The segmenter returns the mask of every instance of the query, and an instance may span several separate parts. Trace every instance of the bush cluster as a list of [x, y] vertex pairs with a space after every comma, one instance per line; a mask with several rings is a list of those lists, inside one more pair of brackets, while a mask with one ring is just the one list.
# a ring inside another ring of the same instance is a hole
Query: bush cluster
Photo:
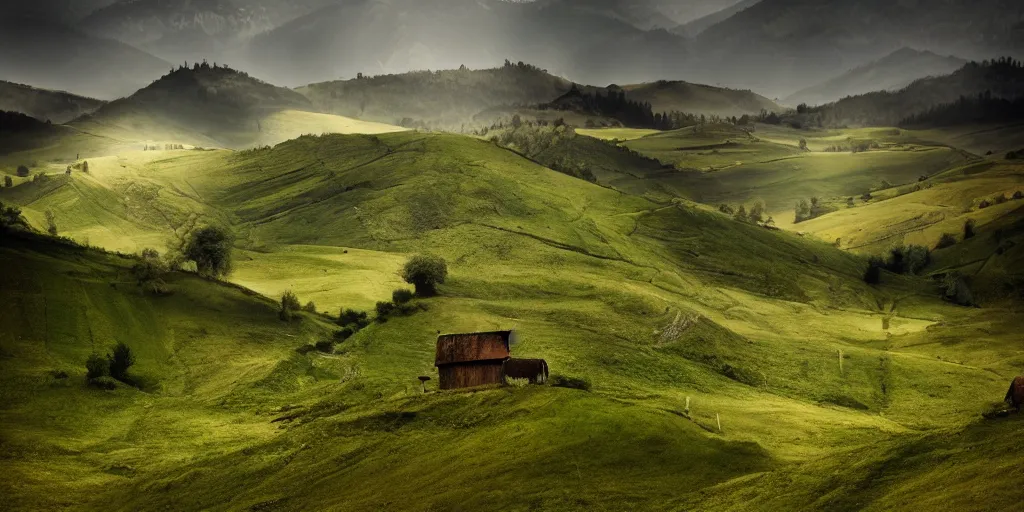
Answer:
[[558, 374], [555, 374], [550, 377], [549, 382], [551, 386], [575, 389], [586, 391], [591, 390], [591, 383], [588, 379], [571, 377]]
[[86, 376], [88, 381], [91, 385], [105, 389], [113, 389], [118, 381], [131, 384], [128, 373], [129, 368], [135, 364], [136, 360], [134, 353], [125, 343], [119, 342], [105, 357], [95, 353], [91, 354], [85, 363], [87, 372]]
[[298, 298], [291, 290], [286, 290], [282, 296], [280, 303], [280, 307], [279, 316], [282, 321], [291, 321], [299, 318], [299, 312], [302, 308]]

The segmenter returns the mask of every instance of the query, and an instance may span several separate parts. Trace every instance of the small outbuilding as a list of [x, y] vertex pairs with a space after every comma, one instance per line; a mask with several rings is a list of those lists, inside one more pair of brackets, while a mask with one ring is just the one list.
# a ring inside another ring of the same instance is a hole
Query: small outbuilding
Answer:
[[523, 378], [528, 379], [531, 384], [543, 384], [547, 381], [549, 374], [548, 366], [545, 360], [541, 359], [524, 359], [510, 358], [503, 363], [502, 370], [503, 381], [507, 384], [507, 379], [514, 378], [522, 379]]
[[439, 370], [439, 388], [444, 390], [503, 383], [502, 370], [504, 364], [510, 357], [510, 341], [513, 331], [486, 332], [442, 335], [437, 338], [435, 365]]

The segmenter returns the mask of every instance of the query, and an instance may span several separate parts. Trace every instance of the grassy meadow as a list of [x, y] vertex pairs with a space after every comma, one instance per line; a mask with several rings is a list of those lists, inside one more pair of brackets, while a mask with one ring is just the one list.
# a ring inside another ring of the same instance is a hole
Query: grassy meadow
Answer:
[[[753, 133], [726, 126], [652, 133], [618, 129], [589, 130], [533, 160], [479, 138], [354, 124], [354, 134], [306, 135], [260, 150], [127, 150], [89, 157], [89, 172], [64, 173], [64, 161], [50, 163], [51, 178], [0, 189], [0, 202], [19, 206], [30, 224], [42, 230], [51, 210], [60, 235], [96, 248], [133, 254], [150, 247], [164, 253], [186, 225], [228, 226], [234, 234], [234, 271], [222, 283], [181, 271], [168, 275], [169, 296], [147, 295], [130, 277], [131, 257], [25, 235], [0, 241], [0, 383], [0, 453], [5, 463], [0, 488], [12, 508], [30, 510], [774, 510], [1011, 509], [1024, 500], [1019, 468], [1024, 420], [1018, 415], [986, 421], [1022, 365], [1020, 300], [984, 294], [978, 309], [947, 303], [929, 273], [954, 268], [1007, 277], [1020, 273], [1020, 200], [966, 212], [978, 199], [1021, 186], [1021, 167], [928, 139], [930, 134], [887, 129], [809, 132], [757, 125]], [[547, 385], [438, 392], [433, 360], [437, 333], [515, 328], [520, 333], [514, 356], [546, 358], [552, 373], [589, 381], [589, 391]], [[413, 313], [374, 322], [327, 353], [308, 349], [338, 329], [331, 319], [343, 307], [369, 310], [405, 285], [398, 273], [411, 254], [443, 256], [450, 272], [437, 297], [415, 299]], [[894, 243], [919, 243], [964, 223], [975, 218], [982, 235], [938, 252], [924, 276], [884, 274], [880, 285], [865, 284], [866, 255], [882, 253]], [[85, 358], [124, 341], [137, 353], [136, 386], [100, 391], [85, 385]], [[342, 131], [336, 120], [286, 114], [263, 125], [271, 134]], [[783, 230], [770, 230], [717, 212], [718, 203], [747, 204], [762, 200]], [[812, 196], [855, 205], [791, 226], [794, 201]], [[291, 323], [279, 320], [275, 300], [288, 289], [318, 309]], [[591, 162], [596, 184], [554, 171], [536, 162], [551, 157]], [[852, 139], [876, 141], [878, 147], [859, 153], [822, 151]], [[912, 225], [921, 216], [943, 219], [928, 225]], [[417, 376], [433, 376], [422, 394]], [[1019, 243], [997, 254], [1005, 239]]]

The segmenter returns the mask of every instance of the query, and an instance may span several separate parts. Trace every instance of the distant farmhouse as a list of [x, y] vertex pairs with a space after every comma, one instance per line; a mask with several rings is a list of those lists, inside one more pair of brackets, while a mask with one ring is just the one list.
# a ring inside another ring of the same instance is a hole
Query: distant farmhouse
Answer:
[[440, 389], [445, 390], [504, 383], [506, 378], [527, 378], [531, 383], [542, 384], [548, 379], [548, 368], [546, 362], [540, 359], [512, 359], [510, 352], [510, 341], [513, 331], [494, 331], [488, 332], [442, 335], [437, 338], [435, 365], [438, 369]]

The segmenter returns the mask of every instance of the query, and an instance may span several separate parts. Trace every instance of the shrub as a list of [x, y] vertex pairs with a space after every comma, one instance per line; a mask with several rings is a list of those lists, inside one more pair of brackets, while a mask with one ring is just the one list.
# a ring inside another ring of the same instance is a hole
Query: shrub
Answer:
[[330, 340], [324, 340], [316, 343], [315, 345], [315, 349], [320, 352], [325, 353], [333, 353], [334, 347], [334, 342]]
[[505, 377], [505, 383], [509, 386], [515, 388], [524, 388], [529, 385], [529, 378], [513, 378]]
[[799, 138], [799, 149], [805, 151], [809, 150], [808, 149], [807, 142], [805, 139], [801, 138], [800, 140]]
[[977, 305], [974, 299], [968, 283], [965, 277], [954, 272], [945, 275], [942, 282], [944, 295], [945, 299], [961, 306], [972, 307]]
[[298, 317], [297, 313], [302, 309], [298, 297], [290, 290], [286, 290], [282, 296], [280, 303], [280, 310], [279, 315], [282, 320], [286, 321], [290, 321]]
[[956, 244], [957, 240], [954, 234], [949, 233], [945, 233], [941, 235], [941, 236], [936, 246], [936, 249], [942, 249], [950, 247]]
[[881, 257], [873, 256], [868, 260], [868, 266], [863, 278], [866, 283], [871, 284], [879, 284], [881, 281], [881, 271], [885, 266], [885, 262]]
[[127, 373], [129, 368], [135, 364], [136, 360], [132, 350], [124, 342], [119, 342], [114, 348], [112, 354], [108, 356], [109, 362], [110, 376], [123, 382], [127, 380]]
[[92, 380], [102, 377], [109, 376], [110, 368], [108, 359], [96, 353], [92, 353], [85, 363], [87, 371], [86, 378]]
[[333, 336], [336, 341], [342, 341], [346, 340], [352, 336], [356, 331], [351, 327], [345, 327], [340, 330], [334, 332]]
[[310, 313], [316, 313], [316, 307], [314, 301], [310, 301], [302, 307], [302, 311]]
[[378, 320], [383, 321], [387, 319], [388, 315], [395, 311], [395, 303], [388, 301], [383, 301], [381, 302], [377, 302], [375, 307], [376, 313]]
[[369, 324], [368, 315], [366, 312], [358, 311], [351, 309], [344, 309], [340, 312], [337, 324], [343, 326], [354, 326], [353, 331], [357, 331]]
[[394, 303], [399, 305], [409, 303], [414, 297], [414, 293], [407, 289], [395, 289], [392, 294], [392, 300]]
[[890, 249], [889, 258], [886, 263], [886, 269], [894, 273], [901, 274], [916, 274], [926, 266], [930, 261], [930, 252], [926, 247], [918, 245], [912, 245], [908, 246], [896, 246]]
[[558, 374], [550, 376], [549, 382], [551, 386], [583, 390], [588, 392], [591, 388], [591, 384], [588, 379], [570, 377]]
[[448, 273], [446, 262], [440, 257], [428, 255], [415, 255], [405, 265], [402, 272], [402, 277], [406, 282], [414, 285], [417, 296], [430, 296], [436, 294], [436, 285], [444, 283]]
[[118, 385], [118, 381], [108, 376], [103, 376], [96, 378], [89, 381], [90, 386], [106, 390], [112, 390], [116, 389]]
[[996, 204], [1001, 204], [1005, 203], [1009, 200], [1004, 193], [999, 195], [993, 198], [993, 202]]
[[1024, 199], [1024, 191], [1017, 191], [1013, 194], [1012, 199], [1017, 200]]
[[976, 223], [974, 219], [969, 219], [965, 221], [963, 234], [964, 240], [966, 240], [974, 237], [976, 233], [975, 229]]
[[232, 239], [230, 234], [227, 230], [209, 225], [193, 233], [185, 247], [184, 254], [186, 258], [195, 262], [198, 270], [201, 274], [213, 277], [227, 276], [231, 270], [231, 253]]
[[19, 165], [17, 168], [16, 173], [18, 177], [28, 177], [30, 173], [30, 171], [28, 167], [23, 165]]
[[167, 266], [160, 258], [158, 252], [153, 249], [144, 249], [141, 254], [140, 259], [130, 270], [131, 274], [137, 280], [137, 285], [149, 290], [155, 294], [161, 294], [166, 293], [166, 285], [163, 279], [168, 270]]
[[4, 186], [5, 188], [9, 188], [13, 187], [13, 179], [9, 176], [4, 176]]

